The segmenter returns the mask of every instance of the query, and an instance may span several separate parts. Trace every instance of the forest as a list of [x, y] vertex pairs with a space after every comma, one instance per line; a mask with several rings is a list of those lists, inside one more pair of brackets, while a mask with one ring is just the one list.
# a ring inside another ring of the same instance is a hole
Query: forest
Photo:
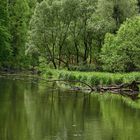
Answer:
[[66, 69], [75, 71], [92, 71], [115, 72], [125, 72], [140, 71], [140, 4], [140, 0], [42, 0], [0, 0], [0, 70], [35, 70], [48, 68], [57, 69]]
[[0, 140], [140, 140], [140, 0], [0, 0]]

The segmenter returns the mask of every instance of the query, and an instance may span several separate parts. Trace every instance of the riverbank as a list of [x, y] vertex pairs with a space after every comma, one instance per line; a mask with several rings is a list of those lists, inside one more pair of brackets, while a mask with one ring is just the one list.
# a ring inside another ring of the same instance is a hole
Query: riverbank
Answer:
[[79, 81], [78, 80], [82, 82], [85, 82], [93, 86], [102, 85], [106, 85], [106, 86], [114, 84], [116, 84], [129, 83], [133, 81], [140, 81], [140, 72], [123, 73], [115, 73], [99, 72], [83, 72], [73, 71], [59, 70], [55, 70], [49, 69], [45, 71], [44, 71], [42, 75], [44, 78], [48, 79], [50, 77], [54, 79], [65, 80], [75, 80]]
[[129, 83], [133, 81], [140, 81], [140, 72], [121, 73], [117, 73], [99, 72], [84, 72], [76, 71], [60, 70], [50, 69], [48, 68], [42, 71], [42, 70], [37, 71], [37, 69], [35, 72], [30, 70], [26, 71], [14, 71], [10, 72], [4, 71], [0, 71], [0, 73], [11, 74], [31, 75], [38, 76], [47, 79], [64, 80], [69, 80], [85, 82], [90, 85], [95, 86], [100, 85], [107, 86], [115, 84], [118, 85], [118, 84]]
[[137, 98], [140, 92], [140, 72], [122, 73], [116, 73], [98, 72], [81, 72], [75, 71], [57, 70], [53, 70], [49, 69], [45, 71], [44, 72], [43, 77], [45, 77], [45, 79], [50, 79], [50, 77], [53, 79], [57, 79], [58, 81], [58, 86], [63, 89], [76, 91], [91, 92], [106, 93], [110, 93], [121, 94], [125, 96], [129, 96], [133, 99]]
[[[90, 90], [90, 89], [94, 91], [105, 91], [103, 88], [109, 87], [110, 89], [110, 85], [113, 90], [115, 86], [115, 90], [116, 92], [116, 87], [117, 85], [121, 85], [126, 83], [130, 83], [134, 81], [140, 81], [140, 72], [122, 73], [116, 73], [98, 72], [84, 72], [72, 71], [62, 70], [48, 69], [44, 69], [39, 75], [35, 74], [34, 76], [40, 78], [38, 79], [46, 80], [46, 82], [53, 82], [53, 80], [57, 82], [60, 87], [63, 88], [75, 90], [81, 90], [85, 89]], [[32, 75], [32, 72], [31, 72], [27, 74], [27, 73], [24, 75]], [[97, 89], [98, 87], [103, 89]], [[22, 74], [23, 76], [23, 73]]]

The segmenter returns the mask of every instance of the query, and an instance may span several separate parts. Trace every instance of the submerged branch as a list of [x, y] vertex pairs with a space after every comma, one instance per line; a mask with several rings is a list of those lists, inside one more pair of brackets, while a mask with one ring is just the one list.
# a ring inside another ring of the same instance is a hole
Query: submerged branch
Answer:
[[[125, 83], [118, 85], [102, 86], [100, 85], [94, 86], [90, 84], [83, 81], [78, 80], [74, 80], [58, 79], [52, 79], [48, 80], [44, 78], [41, 78], [37, 76], [37, 78], [35, 75], [35, 78], [42, 80], [46, 82], [64, 82], [73, 83], [77, 84], [75, 83], [80, 83], [88, 87], [88, 89], [83, 88], [80, 86], [72, 87], [71, 89], [75, 91], [83, 90], [90, 91], [90, 93], [94, 91], [97, 92], [109, 92], [119, 94], [123, 94], [132, 96], [133, 95], [139, 94], [140, 91], [139, 90], [140, 81], [135, 81], [135, 80], [129, 83]], [[9, 75], [20, 76], [17, 74], [3, 74], [5, 73], [1, 74], [2, 76]], [[28, 75], [23, 75], [29, 77], [31, 76]]]
[[46, 81], [47, 82], [65, 82], [76, 83], [80, 83], [90, 88], [91, 92], [96, 90], [95, 89], [95, 88], [85, 82], [77, 80], [60, 80], [62, 79], [58, 80], [60, 79], [56, 80], [48, 80], [41, 78], [41, 79]]
[[[88, 87], [89, 87], [89, 89], [91, 92], [96, 91], [101, 92], [105, 92], [120, 93], [126, 93], [130, 95], [133, 94], [137, 94], [139, 91], [139, 86], [138, 86], [140, 83], [140, 81], [133, 81], [130, 83], [124, 83], [120, 85], [108, 86], [109, 87], [105, 86], [107, 87], [99, 86], [93, 87], [93, 86], [85, 82], [77, 80], [50, 80], [42, 79], [45, 80], [47, 82], [67, 82], [76, 83], [80, 83]], [[80, 87], [76, 88], [72, 89], [74, 90], [80, 90]]]

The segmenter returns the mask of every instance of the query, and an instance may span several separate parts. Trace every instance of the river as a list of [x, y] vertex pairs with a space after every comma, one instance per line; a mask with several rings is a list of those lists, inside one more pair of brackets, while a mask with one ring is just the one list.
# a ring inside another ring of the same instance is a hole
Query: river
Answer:
[[9, 77], [1, 77], [0, 80], [0, 140], [140, 140], [140, 104], [139, 100], [133, 101], [129, 98], [116, 95], [109, 95], [90, 94], [63, 90], [57, 87], [55, 83], [48, 84], [35, 78], [25, 78], [13, 77], [7, 76]]

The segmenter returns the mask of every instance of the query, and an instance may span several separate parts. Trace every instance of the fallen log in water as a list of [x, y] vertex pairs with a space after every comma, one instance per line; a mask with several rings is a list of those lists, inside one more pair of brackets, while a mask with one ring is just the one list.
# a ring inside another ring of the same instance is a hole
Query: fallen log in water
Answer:
[[[87, 86], [91, 89], [87, 89], [85, 90], [88, 91], [90, 90], [90, 92], [96, 91], [97, 92], [101, 92], [103, 93], [107, 92], [115, 94], [121, 94], [119, 95], [127, 96], [134, 100], [138, 98], [139, 90], [139, 86], [140, 82], [138, 81], [133, 81], [129, 83], [125, 83], [118, 85], [104, 86], [100, 86], [92, 87], [92, 86], [87, 84], [87, 82], [86, 84], [83, 82], [78, 81], [78, 82], [83, 83], [86, 85], [89, 85]], [[71, 89], [75, 91], [78, 90], [79, 92], [80, 88], [80, 87], [74, 87]], [[81, 90], [83, 90], [82, 87]]]
[[97, 87], [97, 91], [102, 91], [100, 92], [109, 91], [115, 91], [116, 93], [116, 91], [120, 92], [124, 91], [125, 92], [129, 92], [133, 93], [134, 91], [134, 93], [139, 92], [139, 86], [138, 86], [140, 83], [139, 81], [133, 81], [130, 83], [124, 83], [120, 85], [109, 86], [107, 87], [100, 87], [102, 86]]
[[[105, 92], [120, 93], [126, 93], [130, 95], [133, 94], [138, 94], [139, 92], [139, 86], [138, 86], [140, 83], [140, 81], [133, 81], [129, 83], [125, 83], [118, 85], [104, 86], [100, 86], [100, 85], [95, 87], [94, 85], [94, 87], [91, 85], [85, 82], [77, 80], [62, 80], [64, 79], [60, 80], [62, 79], [58, 80], [50, 80], [42, 79], [45, 80], [47, 82], [61, 82], [76, 83], [80, 83], [88, 87], [89, 88], [85, 90], [90, 90], [90, 92], [96, 91], [99, 92]], [[72, 90], [76, 90], [74, 91], [79, 90], [77, 91], [84, 89], [80, 87], [72, 87]]]
[[[84, 85], [84, 87], [78, 86], [70, 86], [70, 90], [77, 91], [86, 91], [91, 93], [92, 92], [108, 92], [117, 94], [121, 94], [125, 95], [134, 96], [138, 95], [140, 92], [139, 88], [140, 82], [140, 81], [137, 81], [135, 80], [129, 83], [125, 83], [118, 85], [102, 86], [100, 85], [96, 86], [90, 85], [90, 84], [83, 81], [77, 80], [57, 79], [51, 79], [49, 80], [44, 78], [36, 77], [38, 79], [42, 80], [46, 82], [66, 82], [69, 84], [67, 85], [71, 85], [68, 83], [79, 83], [83, 85]], [[2, 74], [2, 76], [5, 76], [5, 74]], [[25, 75], [29, 77], [31, 76], [27, 75]], [[87, 87], [89, 88], [85, 88], [85, 86]], [[16, 73], [15, 75], [17, 75]]]

